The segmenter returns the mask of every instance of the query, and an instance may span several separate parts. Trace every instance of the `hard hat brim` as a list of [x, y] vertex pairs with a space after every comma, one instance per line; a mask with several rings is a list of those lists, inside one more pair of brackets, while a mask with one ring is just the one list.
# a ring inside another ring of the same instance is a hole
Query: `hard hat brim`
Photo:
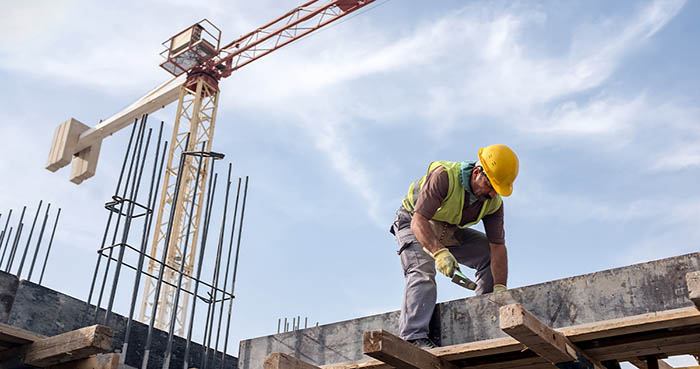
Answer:
[[500, 195], [506, 197], [511, 195], [513, 191], [513, 187], [512, 184], [507, 186], [497, 184], [492, 182], [492, 185], [495, 191]]

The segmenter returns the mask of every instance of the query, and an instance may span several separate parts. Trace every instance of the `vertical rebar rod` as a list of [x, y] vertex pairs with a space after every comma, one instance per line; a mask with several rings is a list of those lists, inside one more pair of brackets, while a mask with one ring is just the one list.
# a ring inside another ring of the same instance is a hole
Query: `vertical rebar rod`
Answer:
[[[3, 230], [2, 235], [0, 238], [0, 248], [2, 248], [2, 243], [3, 245], [4, 238], [7, 234], [8, 227], [12, 214], [13, 209], [10, 209], [9, 212], [8, 216], [6, 220], [6, 223]], [[3, 253], [4, 255], [4, 250]], [[1, 265], [1, 260], [0, 263]]]
[[[225, 276], [225, 280], [223, 290], [226, 290], [228, 276], [229, 272], [229, 268], [231, 261], [231, 251], [233, 248], [233, 242], [236, 226], [237, 214], [239, 202], [241, 186], [241, 179], [239, 176], [237, 185], [236, 196], [234, 210], [234, 216], [233, 218], [229, 244], [229, 253], [227, 262], [227, 266]], [[227, 349], [228, 339], [229, 333], [227, 329], [224, 341], [224, 349], [222, 353], [222, 360], [221, 367], [223, 367], [226, 353]], [[229, 304], [229, 308], [227, 320], [227, 327], [230, 323], [231, 311], [231, 305], [234, 298], [233, 292], [231, 292]], [[278, 320], [278, 334], [279, 332], [279, 327], [281, 320]], [[222, 316], [224, 312], [220, 312], [220, 316]], [[223, 301], [221, 307], [223, 310]], [[218, 341], [218, 332], [217, 334], [217, 343]], [[217, 347], [218, 350], [218, 344]]]
[[[129, 182], [132, 177], [132, 172], [135, 172], [134, 167], [136, 156], [140, 149], [143, 139], [143, 135], [145, 128], [143, 117], [139, 126], [135, 144], [131, 158], [121, 198], [125, 198], [129, 188]], [[97, 320], [108, 276], [111, 265], [112, 256], [114, 252], [114, 247], [110, 247], [109, 249], [99, 294], [95, 307], [94, 314], [94, 319]], [[124, 202], [120, 202], [117, 214], [117, 218], [111, 242], [111, 245], [115, 245], [117, 237], [119, 233], [120, 225], [122, 219], [124, 207]]]
[[14, 241], [13, 242], [11, 253], [8, 262], [9, 265], [6, 271], [6, 272], [11, 273], [11, 269], [21, 236], [22, 231], [23, 229], [24, 223], [20, 223], [18, 226]]
[[[212, 281], [212, 286], [211, 290], [212, 302], [210, 305], [211, 313], [211, 319], [209, 323], [207, 341], [205, 349], [203, 369], [208, 368], [208, 356], [211, 345], [216, 304], [216, 298], [219, 286], [220, 264], [223, 246], [226, 214], [224, 213], [222, 217], [222, 223], [220, 227], [219, 238], [218, 242], [214, 273]], [[231, 182], [229, 176], [227, 186], [227, 195], [229, 190]]]
[[[122, 347], [122, 355], [120, 355], [120, 363], [124, 365], [127, 354], [134, 312], [137, 299], [148, 240], [150, 233], [154, 214], [153, 211], [158, 192], [158, 187], [155, 183], [160, 183], [161, 176], [163, 172], [163, 166], [168, 145], [167, 140], [163, 146], [163, 152], [160, 154], [160, 149], [164, 122], [161, 121], [153, 166], [153, 171], [149, 191], [149, 196], [147, 201], [147, 205], [151, 212], [146, 217], [145, 224], [142, 236], [141, 244], [131, 301], [129, 313], [125, 331], [125, 335]], [[160, 165], [158, 159], [159, 155], [161, 155]], [[157, 173], [157, 180], [155, 179]]]
[[[123, 231], [122, 240], [119, 247], [119, 253], [117, 263], [115, 269], [110, 295], [104, 320], [104, 324], [108, 325], [112, 310], [115, 298], [122, 266], [125, 251], [131, 226], [135, 204], [138, 198], [143, 171], [145, 166], [152, 133], [152, 129], [149, 128], [145, 146], [143, 149], [143, 156], [141, 150], [142, 144], [139, 145], [136, 158], [138, 174], [134, 176], [132, 184], [128, 207]], [[145, 127], [146, 124], [147, 114], [141, 119]], [[137, 161], [142, 160], [140, 164]]]
[[50, 202], [47, 206], [45, 216], [41, 228], [39, 236], [30, 267], [28, 275], [27, 280], [30, 281], [32, 276], [36, 260], [39, 253], [41, 241], [42, 241], [45, 229], [48, 218], [51, 205]]
[[[240, 247], [242, 231], [244, 216], [245, 208], [247, 200], [247, 194], [249, 178], [250, 177], [246, 176], [243, 199], [242, 201], [241, 216], [239, 223], [237, 243], [235, 256], [234, 261], [234, 265], [232, 281], [231, 288], [231, 299], [229, 303], [229, 308], [227, 322], [227, 327], [224, 350], [224, 356], [226, 353], [229, 333], [230, 331], [230, 324], [232, 312], [233, 300], [235, 297], [235, 285], [237, 273], [239, 258]], [[240, 184], [240, 178], [239, 181]]]
[[[232, 223], [232, 227], [231, 238], [229, 244], [228, 252], [227, 257], [224, 282], [222, 289], [222, 301], [220, 305], [219, 318], [215, 344], [214, 348], [214, 352], [217, 352], [219, 348], [219, 342], [221, 329], [221, 325], [223, 318], [223, 312], [225, 297], [225, 292], [227, 287], [229, 268], [231, 260], [232, 248], [233, 244], [232, 240], [233, 234], [233, 229], [235, 229], [235, 215]], [[229, 163], [228, 172], [228, 187], [230, 187], [231, 183], [231, 177], [232, 165], [233, 164]], [[228, 212], [227, 211], [227, 206], [225, 206], [224, 213]], [[228, 199], [228, 188], [227, 189], [227, 197]], [[238, 188], [240, 190], [240, 182]], [[227, 198], [226, 204], [229, 202]], [[236, 201], [236, 206], [238, 205]], [[225, 218], [224, 221], [225, 224]]]
[[[188, 220], [187, 231], [186, 229], [184, 244], [182, 252], [182, 260], [178, 269], [178, 278], [175, 293], [173, 300], [169, 325], [168, 338], [163, 363], [163, 369], [169, 369], [176, 320], [178, 313], [178, 306], [180, 295], [182, 288], [182, 281], [184, 273], [185, 262], [184, 261], [187, 255], [189, 240], [194, 214], [194, 209], [197, 196], [197, 192], [202, 171], [202, 165], [205, 161], [207, 159], [200, 154], [194, 183], [194, 187]], [[206, 142], [202, 142], [200, 150], [203, 154]], [[212, 160], [212, 172], [214, 169], [215, 160]]]
[[43, 202], [41, 199], [34, 218], [32, 224], [25, 248], [18, 269], [16, 276], [20, 278], [26, 258], [30, 245], [37, 219], [41, 209]]
[[48, 259], [51, 248], [53, 242], [56, 229], [61, 212], [61, 208], [59, 208], [58, 211], [53, 228], [52, 234], [50, 240], [47, 250], [43, 265], [42, 270], [39, 281], [40, 286], [41, 285], [43, 278]]
[[[180, 162], [178, 168], [178, 173], [175, 185], [168, 223], [160, 265], [155, 291], [151, 317], [149, 323], [149, 325], [142, 363], [142, 369], [147, 369], [148, 360], [150, 352], [150, 348], [158, 305], [158, 301], [163, 281], [163, 274], [165, 266], [167, 262], [167, 257], [171, 239], [174, 219], [182, 180], [186, 156], [183, 152], [180, 156]], [[184, 148], [189, 146], [190, 135], [187, 133]]]
[[9, 242], [12, 234], [13, 228], [14, 227], [10, 227], [9, 233], [5, 243], [5, 246], [3, 250], [2, 256], [0, 259], [0, 264], [2, 264], [2, 262], [4, 259], [5, 253], [9, 247]]
[[[132, 129], [120, 173], [116, 189], [115, 188], [114, 196], [118, 195], [120, 186], [129, 156], [134, 135], [137, 125], [137, 118], [132, 125]], [[102, 252], [98, 250], [98, 254], [95, 268], [88, 297], [86, 304], [86, 308], [89, 309], [97, 279], [99, 273], [99, 269], [103, 255]], [[108, 215], [108, 218], [103, 237], [100, 248], [102, 250], [105, 246], [112, 218], [114, 213], [111, 210]], [[89, 314], [85, 314], [86, 318]]]
[[183, 363], [183, 369], [189, 369], [189, 355], [194, 324], [195, 313], [197, 304], [198, 292], [202, 269], [204, 262], [204, 258], [208, 235], [208, 231], [211, 218], [211, 210], [213, 206], [213, 199], [215, 195], [218, 178], [218, 175], [211, 171], [208, 188], [207, 201], [205, 206], [204, 221], [202, 239], [200, 243], [200, 250], [193, 294], [193, 301], [188, 330], [187, 339]]
[[17, 244], [21, 235], [21, 230], [22, 232], [23, 225], [22, 221], [26, 210], [26, 206], [24, 206], [22, 211], [18, 225], [16, 229], [17, 229], [10, 254], [8, 256], [8, 260], [5, 271], [9, 273], [13, 262], [16, 250]]

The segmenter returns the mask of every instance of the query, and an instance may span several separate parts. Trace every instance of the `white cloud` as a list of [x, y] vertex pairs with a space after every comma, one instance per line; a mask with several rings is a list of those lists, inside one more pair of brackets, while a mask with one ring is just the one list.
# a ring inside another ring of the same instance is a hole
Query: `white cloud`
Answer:
[[646, 100], [644, 95], [640, 95], [630, 100], [616, 100], [612, 98], [597, 97], [588, 103], [580, 105], [575, 101], [569, 101], [555, 107], [553, 111], [541, 121], [533, 123], [533, 127], [528, 127], [532, 132], [538, 134], [542, 133], [549, 134], [574, 136], [578, 138], [595, 135], [608, 135], [622, 136], [633, 128], [635, 121], [645, 117], [641, 115], [646, 108]]
[[700, 166], [700, 148], [697, 142], [683, 142], [671, 150], [665, 152], [660, 155], [658, 160], [655, 161], [651, 169], [657, 171], [674, 171], [683, 170]]

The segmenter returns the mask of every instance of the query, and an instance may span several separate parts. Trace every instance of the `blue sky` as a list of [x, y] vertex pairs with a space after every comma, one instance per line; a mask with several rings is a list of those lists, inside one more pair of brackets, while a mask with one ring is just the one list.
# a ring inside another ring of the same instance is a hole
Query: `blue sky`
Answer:
[[[321, 324], [399, 309], [404, 285], [394, 240], [387, 230], [410, 182], [422, 175], [432, 160], [472, 160], [481, 146], [500, 142], [511, 146], [520, 158], [520, 172], [512, 196], [505, 200], [507, 240], [511, 288], [697, 251], [700, 238], [700, 197], [695, 189], [700, 165], [699, 51], [698, 47], [700, 3], [692, 1], [565, 2], [445, 1], [378, 1], [373, 9], [297, 42], [243, 68], [223, 81], [213, 150], [225, 153], [237, 176], [251, 176], [231, 341], [235, 355], [238, 340], [276, 333], [278, 318], [300, 316]], [[97, 175], [79, 186], [69, 183], [67, 168], [53, 174], [43, 168], [55, 126], [71, 117], [91, 125], [114, 114], [169, 77], [158, 65], [162, 41], [204, 17], [222, 29], [225, 43], [300, 5], [293, 1], [210, 1], [94, 2], [68, 1], [7, 2], [0, 18], [0, 135], [6, 139], [0, 147], [0, 168], [7, 176], [0, 184], [0, 210], [36, 204], [40, 198], [64, 209], [45, 283], [50, 287], [85, 300], [107, 214], [102, 205], [112, 194], [128, 133], [124, 131], [104, 140]], [[471, 295], [439, 277], [439, 301]], [[173, 105], [150, 116], [152, 122], [163, 120], [170, 131], [175, 114]], [[117, 297], [128, 301], [128, 286]], [[116, 310], [125, 313], [123, 301]]]

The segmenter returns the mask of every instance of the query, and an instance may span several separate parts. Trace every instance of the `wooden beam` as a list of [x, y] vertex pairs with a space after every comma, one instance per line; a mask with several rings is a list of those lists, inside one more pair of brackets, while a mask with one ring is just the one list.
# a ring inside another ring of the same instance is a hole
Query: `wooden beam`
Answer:
[[108, 351], [111, 347], [112, 341], [112, 332], [111, 328], [99, 325], [87, 327], [51, 337], [42, 339], [22, 347], [24, 352], [24, 364], [39, 367], [45, 367], [88, 357], [91, 355]]
[[271, 353], [265, 358], [263, 366], [264, 369], [320, 369], [317, 366], [310, 364], [286, 354], [280, 353]]
[[[637, 358], [629, 360], [630, 363], [640, 369], [652, 369], [647, 366], [647, 361], [639, 358]], [[657, 361], [658, 369], [672, 369], [674, 368], [664, 361], [665, 360], [658, 359]]]
[[363, 336], [363, 353], [396, 368], [407, 369], [458, 369], [458, 367], [446, 360], [440, 358], [428, 351], [410, 343], [383, 330], [365, 332]]
[[555, 364], [574, 363], [579, 367], [601, 369], [606, 369], [601, 363], [593, 359], [574, 346], [572, 342], [563, 334], [554, 330], [543, 323], [531, 313], [524, 309], [521, 305], [516, 303], [500, 307], [499, 311], [500, 319], [500, 328], [506, 333], [514, 338], [545, 359]]
[[56, 365], [48, 367], [47, 369], [118, 369], [119, 365], [119, 354], [113, 353], [108, 354], [102, 354], [91, 356], [87, 358]]
[[[672, 342], [667, 342], [659, 346], [660, 341], [627, 342], [626, 345], [635, 345], [629, 352], [625, 348], [625, 344], [619, 342], [602, 344], [602, 339], [621, 337], [633, 337], [646, 332], [668, 330], [672, 331], [700, 324], [700, 312], [694, 306], [678, 309], [642, 314], [634, 316], [559, 328], [555, 330], [565, 336], [575, 345], [597, 360], [615, 360], [626, 361], [647, 355], [655, 355], [666, 351], [680, 354], [697, 353], [700, 343], [691, 337], [681, 337]], [[434, 355], [463, 367], [477, 361], [475, 368], [495, 369], [504, 368], [536, 369], [553, 367], [547, 360], [536, 361], [537, 358], [523, 359], [518, 353], [528, 348], [510, 336], [499, 338], [435, 348], [430, 351]], [[320, 366], [324, 369], [390, 369], [389, 365], [377, 360], [364, 360], [355, 362], [337, 363]], [[596, 345], [586, 349], [588, 342]]]
[[667, 356], [687, 354], [696, 350], [700, 345], [700, 335], [684, 336], [668, 338], [662, 338], [640, 342], [624, 343], [596, 348], [587, 349], [586, 352], [592, 356], [600, 360], [608, 360], [615, 359], [628, 361], [631, 358], [652, 355], [662, 355]]
[[22, 345], [30, 343], [45, 338], [45, 336], [39, 335], [16, 327], [1, 323], [0, 324], [0, 342], [2, 342], [3, 346], [16, 345]]
[[700, 270], [695, 272], [691, 272], [686, 274], [686, 279], [688, 287], [689, 295], [690, 300], [694, 303], [697, 309], [700, 310]]

